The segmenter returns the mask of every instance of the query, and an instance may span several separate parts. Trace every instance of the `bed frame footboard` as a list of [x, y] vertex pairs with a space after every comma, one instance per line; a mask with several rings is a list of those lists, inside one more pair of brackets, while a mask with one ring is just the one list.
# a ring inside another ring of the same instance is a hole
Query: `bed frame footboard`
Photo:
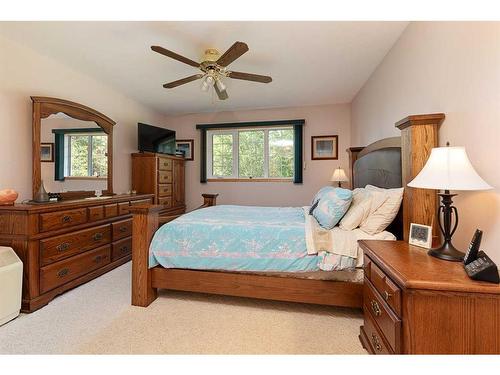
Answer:
[[[154, 234], [160, 225], [171, 220], [171, 217], [161, 217], [159, 214], [165, 207], [161, 205], [143, 204], [130, 207], [129, 211], [133, 214], [132, 239], [132, 305], [136, 306], [147, 307], [157, 298], [157, 288], [154, 288], [152, 282], [152, 271], [149, 267], [149, 247]], [[216, 205], [216, 201], [218, 194], [202, 194], [204, 201], [203, 205], [197, 209]]]

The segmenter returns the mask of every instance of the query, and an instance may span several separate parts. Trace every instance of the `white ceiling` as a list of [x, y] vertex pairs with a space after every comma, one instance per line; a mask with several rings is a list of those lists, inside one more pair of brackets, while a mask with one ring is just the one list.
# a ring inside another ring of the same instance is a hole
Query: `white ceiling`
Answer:
[[[350, 102], [404, 30], [408, 22], [185, 22], [20, 22], [0, 23], [0, 34], [40, 51], [112, 86], [148, 106], [169, 115], [213, 111], [339, 103]], [[266, 84], [227, 79], [229, 99], [223, 102], [200, 90], [200, 80], [170, 90], [164, 89], [161, 84], [198, 73], [197, 69], [150, 51], [150, 45], [159, 45], [192, 59], [199, 60], [206, 48], [217, 48], [222, 53], [236, 41], [246, 42], [250, 50], [229, 66], [233, 70], [273, 76], [273, 82]]]

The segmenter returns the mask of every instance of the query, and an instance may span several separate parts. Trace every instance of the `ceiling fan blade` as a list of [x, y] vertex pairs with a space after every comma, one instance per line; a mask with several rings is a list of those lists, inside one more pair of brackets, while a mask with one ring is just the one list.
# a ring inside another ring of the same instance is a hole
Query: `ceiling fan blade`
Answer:
[[216, 86], [218, 85], [215, 85], [213, 86], [220, 100], [224, 100], [228, 99], [228, 95], [226, 90], [222, 90], [222, 91]]
[[228, 72], [227, 76], [231, 78], [236, 79], [251, 81], [263, 83], [268, 83], [272, 81], [272, 79], [270, 76], [266, 76], [248, 73], [247, 73], [231, 71], [229, 72]]
[[246, 43], [237, 41], [221, 56], [219, 58], [216, 63], [219, 65], [224, 66], [224, 67], [229, 65], [230, 64], [249, 50], [249, 49]]
[[205, 75], [203, 74], [197, 74], [195, 75], [194, 75], [181, 79], [168, 83], [164, 84], [163, 87], [168, 89], [177, 87], [178, 86], [194, 81], [200, 79]]
[[190, 59], [180, 55], [176, 53], [159, 46], [151, 46], [151, 49], [156, 52], [176, 60], [192, 66], [197, 68], [201, 65], [200, 64]]

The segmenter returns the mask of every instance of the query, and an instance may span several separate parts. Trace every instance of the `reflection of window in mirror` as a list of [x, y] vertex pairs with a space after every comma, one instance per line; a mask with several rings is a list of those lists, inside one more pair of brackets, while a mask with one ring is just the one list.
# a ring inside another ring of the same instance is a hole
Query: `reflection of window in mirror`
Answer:
[[107, 135], [101, 132], [95, 133], [71, 133], [65, 135], [66, 152], [64, 153], [65, 177], [88, 177], [107, 178]]

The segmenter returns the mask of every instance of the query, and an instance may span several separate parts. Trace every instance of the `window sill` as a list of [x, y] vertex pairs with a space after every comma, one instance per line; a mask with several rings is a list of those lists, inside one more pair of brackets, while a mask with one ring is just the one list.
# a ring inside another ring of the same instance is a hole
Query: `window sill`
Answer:
[[63, 179], [68, 180], [85, 180], [102, 181], [106, 181], [107, 179], [107, 177], [82, 177], [68, 176]]
[[293, 179], [289, 178], [236, 178], [211, 178], [206, 180], [208, 181], [206, 182], [293, 182]]

